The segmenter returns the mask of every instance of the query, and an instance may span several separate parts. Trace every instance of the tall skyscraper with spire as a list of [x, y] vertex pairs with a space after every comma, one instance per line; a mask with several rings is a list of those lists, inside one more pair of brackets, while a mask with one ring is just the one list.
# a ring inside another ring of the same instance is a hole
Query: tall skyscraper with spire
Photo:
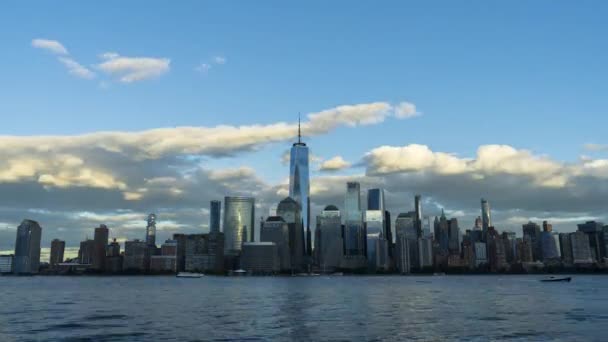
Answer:
[[310, 219], [310, 202], [309, 163], [309, 151], [307, 145], [301, 140], [301, 126], [299, 117], [298, 124], [298, 141], [292, 145], [290, 156], [290, 173], [289, 196], [297, 202], [301, 207], [301, 212], [303, 232], [301, 233], [305, 236], [303, 252], [309, 256], [312, 250], [311, 242]]

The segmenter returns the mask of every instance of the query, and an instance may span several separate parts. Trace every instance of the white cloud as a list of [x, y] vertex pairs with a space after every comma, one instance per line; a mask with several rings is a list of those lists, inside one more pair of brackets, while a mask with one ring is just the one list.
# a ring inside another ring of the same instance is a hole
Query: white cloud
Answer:
[[95, 78], [95, 73], [80, 64], [74, 60], [70, 58], [64, 57], [58, 57], [59, 61], [65, 65], [68, 69], [69, 73], [80, 78], [91, 79]]
[[217, 64], [222, 65], [226, 63], [227, 61], [225, 57], [219, 56], [215, 56], [213, 59], [214, 63]]
[[395, 116], [399, 118], [407, 118], [420, 115], [420, 113], [416, 111], [416, 107], [413, 103], [407, 102], [400, 102], [395, 108]]
[[197, 71], [202, 73], [206, 73], [211, 69], [211, 65], [207, 63], [201, 63], [194, 69]]
[[335, 171], [347, 168], [351, 166], [351, 164], [345, 160], [340, 156], [336, 156], [332, 158], [322, 162], [320, 166], [320, 170], [325, 171]]
[[515, 175], [531, 177], [536, 185], [548, 187], [565, 187], [572, 172], [568, 166], [550, 159], [544, 156], [537, 156], [526, 150], [518, 150], [508, 145], [483, 145], [478, 148], [477, 155], [475, 159], [460, 158], [452, 154], [441, 152], [433, 152], [427, 146], [413, 144], [401, 147], [385, 146], [374, 149], [365, 155], [365, 160], [369, 167], [370, 174], [386, 174], [402, 172], [426, 172], [438, 174], [467, 174], [476, 179], [482, 179], [487, 176], [500, 175]]
[[101, 56], [105, 61], [97, 65], [99, 69], [113, 76], [117, 76], [122, 83], [130, 83], [158, 77], [169, 71], [170, 67], [170, 59], [166, 58], [138, 57], [125, 57], [113, 52], [103, 53]]
[[41, 39], [33, 39], [31, 43], [33, 47], [47, 50], [54, 54], [63, 55], [67, 55], [69, 54], [67, 50], [60, 42], [55, 40]]

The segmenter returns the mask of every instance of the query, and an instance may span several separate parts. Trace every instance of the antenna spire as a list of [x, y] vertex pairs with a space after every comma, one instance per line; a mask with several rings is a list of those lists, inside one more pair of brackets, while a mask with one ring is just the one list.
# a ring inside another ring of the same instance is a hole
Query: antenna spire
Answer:
[[301, 143], [301, 115], [302, 114], [298, 113], [298, 143]]

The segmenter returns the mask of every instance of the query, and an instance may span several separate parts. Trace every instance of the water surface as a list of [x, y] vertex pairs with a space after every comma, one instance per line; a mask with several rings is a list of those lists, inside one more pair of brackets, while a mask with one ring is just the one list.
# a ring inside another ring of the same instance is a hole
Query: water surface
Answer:
[[429, 341], [453, 340], [470, 341], [606, 341], [608, 337], [608, 276], [575, 276], [571, 283], [542, 283], [538, 281], [542, 276], [476, 276], [408, 277], [393, 276], [379, 277], [289, 277], [259, 278], [204, 277], [200, 279], [182, 279], [171, 277], [39, 277], [0, 277], [0, 341], [159, 341], [168, 340], [191, 341], [269, 340], [394, 341], [410, 340]]

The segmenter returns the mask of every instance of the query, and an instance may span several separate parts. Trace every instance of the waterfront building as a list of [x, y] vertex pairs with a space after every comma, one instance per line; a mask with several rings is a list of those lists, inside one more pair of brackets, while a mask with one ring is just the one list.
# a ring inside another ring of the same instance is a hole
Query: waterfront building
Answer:
[[106, 250], [105, 267], [105, 271], [111, 273], [118, 273], [122, 271], [123, 263], [123, 257], [121, 254], [121, 249], [120, 244], [116, 241], [115, 237], [112, 242], [107, 246]]
[[64, 256], [65, 245], [65, 241], [64, 241], [57, 239], [53, 239], [51, 243], [50, 255], [49, 264], [51, 268], [53, 268], [58, 264], [63, 262]]
[[365, 224], [367, 235], [367, 252], [368, 268], [372, 271], [388, 268], [388, 244], [385, 236], [384, 211], [378, 210], [367, 210], [365, 213]]
[[590, 264], [594, 261], [592, 252], [589, 241], [589, 235], [580, 230], [570, 234], [570, 240], [572, 251], [573, 264]]
[[210, 232], [215, 233], [219, 233], [220, 231], [221, 206], [221, 201], [217, 200], [212, 200], [210, 203], [210, 215], [209, 228]]
[[419, 238], [417, 241], [417, 247], [419, 266], [421, 268], [429, 268], [433, 266], [433, 248], [432, 239], [428, 238]]
[[523, 238], [518, 238], [516, 244], [517, 242], [517, 250], [516, 254], [517, 256], [517, 260], [522, 263], [530, 263], [534, 261], [533, 254], [533, 243], [531, 237], [525, 234]]
[[422, 208], [421, 197], [419, 194], [415, 195], [415, 211], [414, 209], [415, 215], [414, 220], [415, 226], [418, 236], [418, 237], [422, 237], [423, 224], [422, 221]]
[[452, 217], [448, 222], [448, 249], [450, 254], [459, 255], [461, 246], [461, 235], [457, 219]]
[[481, 216], [478, 216], [475, 220], [473, 230], [482, 230], [483, 224]]
[[176, 264], [177, 272], [180, 272], [185, 271], [185, 251], [187, 236], [187, 234], [178, 233], [174, 233], [171, 239], [177, 241], [177, 259]]
[[26, 219], [21, 222], [17, 229], [13, 265], [14, 273], [21, 274], [35, 274], [39, 272], [40, 262], [40, 248], [42, 228], [40, 226], [36, 221]]
[[492, 225], [491, 218], [491, 211], [489, 202], [483, 198], [481, 200], [481, 214], [482, 226], [482, 230], [485, 234]]
[[542, 260], [546, 262], [551, 260], [555, 261], [560, 259], [560, 254], [554, 237], [552, 231], [552, 225], [547, 222], [548, 221], [543, 221], [543, 231], [540, 236], [540, 241], [542, 256]]
[[241, 263], [241, 268], [246, 271], [253, 274], [273, 274], [279, 272], [280, 268], [280, 265], [277, 247], [275, 243], [271, 242], [251, 242], [243, 244]]
[[398, 272], [402, 274], [406, 274], [410, 273], [411, 269], [411, 265], [410, 256], [412, 254], [409, 249], [410, 245], [411, 245], [407, 238], [405, 234], [398, 234], [396, 241], [396, 260], [395, 265]]
[[600, 222], [592, 221], [588, 221], [582, 224], [578, 224], [578, 230], [586, 234], [588, 238], [591, 252], [593, 260], [601, 262], [606, 255], [606, 249], [603, 232], [604, 223]]
[[511, 263], [515, 262], [516, 250], [516, 234], [515, 232], [507, 231], [503, 231], [502, 235], [502, 239], [504, 244], [506, 259], [507, 263], [511, 264]]
[[[375, 223], [381, 221], [382, 225], [381, 232], [385, 239], [389, 240], [390, 229], [386, 220], [387, 212], [389, 217], [390, 215], [386, 209], [384, 191], [384, 189], [378, 188], [368, 189], [367, 196], [367, 211], [380, 211], [380, 218], [378, 219], [377, 214], [373, 214]], [[369, 234], [369, 228], [368, 231]]]
[[14, 255], [0, 255], [0, 274], [4, 274], [13, 273], [13, 271]]
[[101, 225], [94, 229], [94, 248], [92, 261], [92, 265], [93, 269], [101, 271], [104, 270], [105, 264], [106, 253], [106, 249], [108, 244], [109, 236], [109, 230], [106, 225]]
[[433, 233], [432, 235], [431, 226], [431, 220], [429, 216], [424, 216], [423, 219], [423, 228], [422, 237], [430, 239], [432, 239]]
[[146, 242], [148, 246], [152, 246], [156, 249], [156, 216], [154, 213], [150, 213], [147, 218], [146, 235]]
[[152, 255], [150, 258], [150, 271], [155, 272], [176, 272], [177, 258], [177, 241], [173, 240], [166, 240], [161, 246], [161, 255]]
[[[224, 269], [224, 252], [222, 246], [225, 246], [223, 233], [211, 233], [207, 234], [195, 234], [185, 235], [184, 244], [185, 263], [184, 270], [190, 272], [208, 272], [221, 273]], [[178, 258], [180, 249], [179, 245], [180, 241], [178, 240], [175, 247], [176, 258]]]
[[395, 223], [395, 228], [398, 242], [400, 236], [405, 236], [406, 241], [409, 245], [407, 249], [408, 253], [410, 253], [408, 257], [408, 261], [410, 262], [410, 268], [416, 269], [420, 269], [420, 263], [418, 247], [418, 231], [416, 227], [416, 213], [413, 211], [406, 213], [400, 213], [397, 217]]
[[487, 247], [486, 243], [482, 242], [474, 242], [474, 249], [475, 259], [474, 263], [475, 267], [479, 267], [482, 265], [488, 264], [487, 251]]
[[523, 237], [529, 236], [532, 246], [532, 251], [533, 261], [541, 260], [542, 258], [541, 237], [540, 239], [541, 233], [541, 229], [539, 225], [531, 221], [526, 224], [522, 224]]
[[78, 255], [79, 264], [92, 266], [95, 255], [95, 241], [88, 239], [82, 242], [81, 240]]
[[435, 231], [435, 239], [439, 245], [439, 251], [443, 254], [449, 254], [449, 222], [446, 217], [443, 208], [441, 215], [437, 223]]
[[564, 263], [569, 265], [573, 263], [572, 247], [570, 237], [570, 233], [559, 233], [559, 240], [560, 252], [562, 260]]
[[254, 240], [255, 199], [251, 197], [231, 197], [227, 196], [224, 200], [224, 219], [223, 223], [224, 243], [224, 252], [226, 256], [234, 257], [240, 254], [242, 243]]
[[288, 197], [279, 202], [277, 209], [277, 216], [281, 217], [288, 225], [289, 235], [289, 246], [291, 265], [291, 270], [303, 270], [307, 269], [304, 256], [305, 256], [304, 250], [305, 248], [304, 238], [302, 226], [303, 222], [301, 209], [299, 203], [290, 197]]
[[298, 123], [298, 141], [293, 144], [290, 153], [290, 169], [289, 196], [299, 204], [300, 208], [302, 223], [300, 227], [303, 229], [302, 233], [297, 233], [303, 235], [304, 245], [302, 250], [305, 255], [309, 255], [312, 250], [311, 241], [310, 219], [311, 215], [310, 208], [310, 193], [309, 170], [309, 150], [305, 143], [301, 141], [301, 135], [300, 126]]
[[126, 271], [147, 272], [149, 270], [150, 262], [150, 249], [147, 242], [136, 239], [134, 240], [125, 242], [125, 248], [123, 262], [123, 269]]
[[497, 232], [494, 227], [490, 226], [487, 231], [488, 251], [488, 257], [490, 269], [493, 272], [497, 272], [505, 269], [508, 265], [506, 261], [506, 255], [503, 241], [501, 236]]
[[344, 253], [344, 243], [342, 233], [341, 213], [337, 207], [333, 205], [327, 205], [318, 217], [317, 215], [317, 228], [319, 241], [318, 245], [319, 249], [319, 266], [323, 272], [330, 272], [340, 268]]
[[366, 254], [366, 237], [363, 219], [363, 214], [361, 209], [360, 194], [360, 184], [357, 182], [347, 182], [347, 190], [345, 198], [344, 215], [344, 245], [345, 255], [352, 256], [360, 256], [365, 258]]
[[290, 235], [289, 226], [281, 216], [270, 216], [264, 221], [262, 223], [260, 231], [260, 238], [261, 242], [272, 242], [276, 245], [280, 263], [280, 271], [285, 272], [292, 271], [290, 242], [289, 237]]

